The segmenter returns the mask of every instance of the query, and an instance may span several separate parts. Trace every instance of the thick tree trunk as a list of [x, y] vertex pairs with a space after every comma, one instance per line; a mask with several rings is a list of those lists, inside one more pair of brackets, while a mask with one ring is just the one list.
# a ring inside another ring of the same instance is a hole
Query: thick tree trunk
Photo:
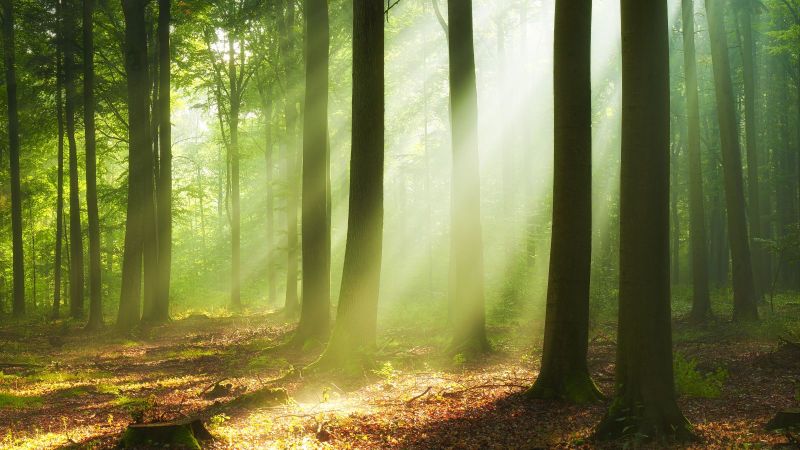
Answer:
[[25, 293], [24, 252], [22, 234], [22, 201], [20, 175], [20, 148], [15, 49], [14, 15], [13, 0], [2, 0], [2, 7], [4, 60], [6, 83], [8, 121], [9, 153], [11, 192], [11, 206], [12, 210], [11, 221], [12, 226], [13, 292], [12, 312], [15, 317], [22, 317], [25, 313]]
[[307, 35], [306, 44], [306, 83], [303, 137], [302, 208], [301, 222], [302, 232], [302, 264], [303, 270], [301, 315], [294, 342], [302, 346], [309, 339], [322, 342], [327, 338], [330, 326], [330, 236], [327, 232], [328, 221], [327, 152], [328, 119], [329, 25], [327, 0], [305, 0], [305, 15]]
[[480, 185], [478, 139], [478, 111], [473, 36], [472, 0], [448, 0], [448, 32], [450, 91], [453, 156], [452, 207], [451, 218], [451, 238], [454, 243], [451, 265], [453, 272], [454, 283], [451, 302], [454, 306], [453, 316], [454, 335], [450, 350], [454, 353], [481, 353], [489, 348], [485, 327], [483, 254], [480, 209]]
[[[55, 100], [56, 104], [57, 140], [57, 175], [56, 226], [54, 261], [54, 282], [53, 303], [51, 315], [52, 319], [58, 319], [60, 315], [62, 280], [63, 218], [64, 200], [63, 196], [64, 168], [63, 162], [64, 154], [64, 135], [62, 85], [62, 57], [60, 44], [56, 51], [56, 91]], [[61, 13], [60, 1], [56, 1], [57, 31], [57, 39], [61, 39], [60, 21]]]
[[75, 136], [75, 118], [78, 100], [78, 94], [76, 89], [75, 34], [77, 27], [75, 17], [75, 8], [67, 2], [64, 10], [64, 62], [66, 99], [65, 106], [69, 169], [69, 230], [71, 243], [70, 248], [70, 315], [74, 318], [82, 318], [84, 314], [84, 275], [82, 229], [80, 210], [79, 182], [77, 148]]
[[[147, 187], [148, 180], [152, 184], [152, 157], [149, 110], [149, 92], [147, 43], [145, 29], [145, 12], [146, 0], [122, 0], [125, 19], [125, 60], [126, 64], [129, 128], [129, 166], [128, 199], [122, 274], [121, 296], [118, 319], [118, 327], [126, 331], [137, 325], [140, 319], [142, 270], [145, 241], [145, 223], [147, 219], [145, 210], [152, 207], [152, 188]], [[145, 286], [145, 296], [148, 290]]]
[[750, 4], [745, 4], [741, 12], [742, 62], [744, 85], [745, 128], [747, 168], [748, 208], [750, 235], [752, 247], [753, 273], [757, 297], [761, 297], [767, 287], [769, 276], [766, 271], [766, 255], [761, 244], [756, 241], [764, 238], [760, 201], [759, 162], [757, 126], [758, 119], [756, 115], [757, 87], [755, 64], [755, 49], [752, 26], [752, 13]]
[[758, 320], [757, 300], [754, 281], [746, 217], [740, 148], [726, 32], [724, 23], [723, 4], [722, 0], [705, 0], [710, 35], [721, 144], [729, 236], [733, 269], [732, 277], [734, 296], [734, 309], [733, 316], [736, 321]]
[[689, 168], [689, 218], [692, 266], [693, 297], [690, 318], [696, 322], [703, 322], [712, 314], [709, 293], [708, 260], [708, 244], [706, 232], [702, 170], [700, 131], [700, 116], [695, 45], [694, 0], [682, 0], [683, 40], [687, 120], [687, 144]]
[[527, 394], [536, 398], [559, 399], [582, 403], [596, 401], [603, 397], [590, 377], [587, 365], [592, 224], [592, 124], [591, 101], [591, 38], [592, 0], [557, 0], [555, 14], [554, 71], [554, 116], [555, 120], [553, 218], [544, 343], [540, 375]]
[[670, 309], [669, 242], [670, 103], [668, 17], [667, 1], [645, 2], [638, 0], [622, 0], [622, 130], [620, 212], [620, 287], [616, 377], [617, 395], [596, 431], [597, 437], [605, 439], [623, 436], [646, 436], [650, 439], [674, 438], [687, 439], [692, 437], [691, 428], [676, 404], [673, 376]]
[[158, 76], [159, 93], [157, 106], [158, 112], [159, 145], [157, 193], [158, 276], [153, 313], [151, 320], [161, 323], [169, 321], [169, 310], [172, 252], [172, 153], [171, 130], [171, 46], [170, 42], [171, 0], [159, 0], [158, 28], [157, 32], [158, 62], [159, 67]]
[[338, 367], [345, 361], [354, 361], [365, 354], [370, 355], [375, 350], [382, 249], [383, 215], [384, 123], [384, 32], [383, 3], [370, 0], [355, 0], [353, 6], [353, 115], [348, 224], [346, 249], [337, 316], [330, 342], [320, 361]]
[[95, 84], [93, 22], [94, 0], [83, 0], [83, 48], [84, 70], [84, 120], [86, 160], [86, 190], [88, 225], [89, 241], [89, 295], [90, 299], [88, 329], [97, 329], [103, 327], [102, 302], [100, 229], [97, 195], [95, 119], [95, 101], [94, 88]]

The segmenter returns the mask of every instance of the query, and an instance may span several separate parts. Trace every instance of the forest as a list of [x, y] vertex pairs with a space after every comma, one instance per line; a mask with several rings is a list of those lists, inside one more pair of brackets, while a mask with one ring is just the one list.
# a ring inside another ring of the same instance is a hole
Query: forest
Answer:
[[0, 0], [2, 67], [0, 78], [0, 449], [279, 449], [800, 448], [800, 0]]

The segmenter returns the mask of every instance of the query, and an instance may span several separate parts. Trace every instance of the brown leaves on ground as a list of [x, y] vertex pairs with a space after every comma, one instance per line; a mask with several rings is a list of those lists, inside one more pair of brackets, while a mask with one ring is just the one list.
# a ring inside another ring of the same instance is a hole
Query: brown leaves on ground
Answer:
[[[89, 335], [73, 330], [59, 331], [60, 346], [52, 346], [46, 337], [53, 334], [48, 325], [34, 330], [29, 325], [0, 329], [0, 338], [6, 343], [0, 351], [0, 448], [113, 448], [122, 430], [137, 416], [144, 421], [202, 417], [216, 438], [209, 448], [221, 449], [274, 448], [530, 448], [619, 447], [622, 443], [596, 443], [589, 438], [608, 405], [575, 406], [563, 403], [527, 400], [518, 395], [535, 380], [538, 356], [528, 356], [533, 350], [524, 344], [507, 346], [475, 363], [438, 356], [431, 345], [400, 344], [373, 369], [350, 375], [320, 374], [305, 377], [293, 369], [310, 363], [316, 355], [297, 350], [263, 351], [285, 337], [290, 328], [277, 314], [213, 319], [195, 316], [144, 332], [136, 341], [106, 333]], [[721, 448], [774, 445], [788, 442], [783, 434], [764, 431], [764, 425], [777, 411], [796, 405], [796, 379], [800, 374], [800, 350], [774, 339], [729, 338], [676, 342], [676, 350], [697, 361], [701, 371], [724, 367], [729, 375], [719, 398], [680, 398], [680, 405], [702, 439], [691, 448]], [[591, 342], [590, 365], [594, 378], [606, 393], [612, 392], [614, 341], [601, 335]], [[245, 405], [236, 398], [273, 388], [287, 389], [289, 402]]]

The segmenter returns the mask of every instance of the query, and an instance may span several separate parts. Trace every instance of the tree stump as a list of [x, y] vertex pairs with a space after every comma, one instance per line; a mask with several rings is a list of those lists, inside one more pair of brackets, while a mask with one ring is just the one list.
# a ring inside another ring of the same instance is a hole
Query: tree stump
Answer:
[[791, 409], [779, 412], [767, 423], [765, 428], [770, 431], [781, 430], [800, 430], [800, 409]]
[[130, 424], [123, 434], [120, 445], [123, 448], [147, 448], [167, 446], [176, 449], [201, 450], [200, 442], [209, 440], [213, 437], [198, 418], [174, 422], [138, 424]]

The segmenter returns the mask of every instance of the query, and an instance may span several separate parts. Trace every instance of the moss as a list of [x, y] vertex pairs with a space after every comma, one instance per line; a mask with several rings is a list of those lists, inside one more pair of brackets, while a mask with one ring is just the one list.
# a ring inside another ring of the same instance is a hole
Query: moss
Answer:
[[201, 446], [195, 437], [190, 424], [182, 424], [160, 429], [157, 427], [128, 427], [122, 436], [120, 445], [122, 448], [159, 447], [165, 447], [189, 450], [200, 450]]
[[32, 397], [18, 396], [6, 393], [0, 393], [0, 408], [6, 408], [17, 409], [40, 406], [42, 403], [41, 397], [32, 396]]

